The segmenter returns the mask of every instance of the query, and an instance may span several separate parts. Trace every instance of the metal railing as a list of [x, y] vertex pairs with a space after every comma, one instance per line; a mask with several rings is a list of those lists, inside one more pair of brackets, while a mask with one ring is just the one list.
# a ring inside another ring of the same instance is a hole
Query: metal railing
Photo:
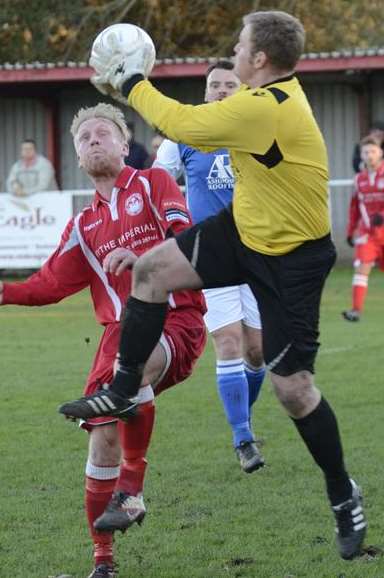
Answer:
[[[346, 179], [333, 179], [329, 181], [329, 206], [332, 228], [332, 234], [338, 251], [339, 261], [351, 262], [352, 256], [352, 251], [345, 241], [351, 191], [353, 186], [353, 179], [348, 178]], [[77, 214], [86, 206], [91, 204], [94, 194], [94, 190], [91, 189], [75, 190], [62, 191], [60, 195], [71, 195], [71, 210], [73, 215]]]

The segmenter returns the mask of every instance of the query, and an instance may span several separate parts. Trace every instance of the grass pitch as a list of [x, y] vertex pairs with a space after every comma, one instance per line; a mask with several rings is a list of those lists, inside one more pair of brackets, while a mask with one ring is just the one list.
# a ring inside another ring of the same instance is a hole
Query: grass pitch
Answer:
[[[291, 423], [277, 403], [266, 381], [254, 412], [255, 432], [265, 439], [264, 453], [268, 466], [248, 476], [240, 471], [231, 448], [230, 434], [216, 393], [212, 347], [208, 347], [191, 379], [158, 398], [157, 422], [149, 456], [150, 465], [146, 483], [147, 518], [142, 528], [132, 528], [124, 535], [116, 535], [116, 546], [121, 578], [384, 578], [384, 556], [367, 556], [349, 563], [338, 559], [334, 545], [333, 519], [324, 495], [323, 480]], [[56, 412], [58, 403], [79, 396], [101, 331], [93, 319], [88, 293], [83, 293], [65, 302], [44, 308], [1, 307], [0, 312], [1, 419], [0, 424], [0, 578], [46, 578], [63, 574], [84, 578], [91, 572], [92, 558], [83, 507], [83, 475], [88, 435], [63, 420]], [[343, 437], [346, 459], [350, 472], [363, 487], [369, 526], [367, 545], [384, 548], [383, 433], [383, 391], [382, 362], [384, 311], [384, 276], [376, 271], [371, 278], [365, 317], [359, 324], [349, 324], [340, 318], [340, 310], [349, 306], [351, 271], [336, 270], [329, 279], [322, 306], [322, 346], [317, 365], [317, 383], [337, 413]]]

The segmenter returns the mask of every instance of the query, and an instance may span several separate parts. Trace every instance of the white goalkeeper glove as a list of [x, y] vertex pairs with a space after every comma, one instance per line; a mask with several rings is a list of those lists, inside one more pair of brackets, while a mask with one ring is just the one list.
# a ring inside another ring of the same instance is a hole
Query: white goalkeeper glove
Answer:
[[152, 69], [155, 59], [155, 53], [151, 46], [145, 43], [138, 47], [132, 52], [128, 52], [124, 51], [118, 38], [112, 31], [108, 37], [108, 47], [93, 45], [89, 62], [90, 66], [95, 70], [96, 74], [91, 77], [91, 81], [94, 85], [101, 93], [106, 94], [122, 102], [126, 103], [126, 99], [121, 95], [121, 88], [125, 82], [135, 75], [142, 75], [144, 78], [148, 76]]
[[108, 83], [108, 79], [98, 74], [94, 74], [90, 79], [91, 82], [99, 92], [106, 96], [108, 96], [121, 103], [127, 106], [127, 98], [119, 91], [114, 89], [111, 84]]

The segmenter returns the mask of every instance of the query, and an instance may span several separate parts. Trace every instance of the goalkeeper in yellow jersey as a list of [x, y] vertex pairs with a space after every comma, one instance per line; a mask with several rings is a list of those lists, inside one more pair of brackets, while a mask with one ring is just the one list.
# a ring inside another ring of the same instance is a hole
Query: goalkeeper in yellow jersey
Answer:
[[[366, 529], [360, 489], [347, 473], [336, 418], [331, 408], [314, 384], [314, 364], [318, 348], [320, 300], [325, 281], [335, 261], [335, 249], [331, 239], [327, 202], [328, 173], [326, 148], [310, 107], [294, 71], [304, 47], [305, 31], [297, 19], [284, 12], [268, 11], [248, 14], [235, 49], [235, 72], [243, 84], [239, 92], [221, 101], [194, 106], [184, 105], [161, 94], [145, 78], [145, 49], [128, 55], [117, 45], [114, 55], [107, 51], [90, 60], [97, 72], [92, 81], [99, 90], [127, 103], [170, 139], [207, 151], [225, 147], [229, 150], [236, 181], [232, 206], [157, 246], [137, 260], [133, 268], [133, 287], [122, 324], [119, 366], [108, 393], [109, 403], [102, 414], [118, 415], [132, 404], [140, 386], [143, 366], [161, 335], [167, 309], [169, 295], [173, 290], [209, 288], [248, 283], [258, 301], [262, 321], [264, 354], [276, 395], [288, 413], [316, 463], [323, 471], [329, 500], [336, 519], [337, 542], [340, 554], [345, 559], [354, 558], [360, 553]], [[88, 419], [100, 413], [96, 395], [65, 404], [59, 410], [66, 415]]]

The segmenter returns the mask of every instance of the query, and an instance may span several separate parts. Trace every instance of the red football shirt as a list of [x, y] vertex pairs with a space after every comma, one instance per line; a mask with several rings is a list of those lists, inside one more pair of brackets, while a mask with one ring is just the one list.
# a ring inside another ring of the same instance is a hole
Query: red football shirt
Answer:
[[[106, 200], [96, 191], [92, 205], [70, 220], [63, 233], [58, 247], [39, 271], [22, 283], [4, 283], [3, 304], [44, 305], [56, 302], [89, 286], [97, 319], [103, 325], [119, 321], [124, 306], [131, 290], [131, 272], [127, 270], [119, 276], [104, 273], [102, 266], [105, 256], [117, 247], [125, 247], [140, 255], [169, 236], [180, 232], [191, 225], [191, 219], [182, 194], [176, 183], [164, 170], [157, 168], [139, 171], [126, 166], [117, 178], [110, 202]], [[206, 310], [202, 293], [194, 291], [179, 291], [170, 295], [170, 308], [194, 307], [204, 314]]]
[[378, 213], [384, 217], [384, 160], [375, 173], [370, 173], [366, 170], [362, 171], [356, 175], [355, 182], [355, 191], [351, 199], [349, 211], [349, 216], [347, 228], [347, 236], [351, 236], [357, 232], [361, 235], [371, 232], [370, 220], [373, 215]]

